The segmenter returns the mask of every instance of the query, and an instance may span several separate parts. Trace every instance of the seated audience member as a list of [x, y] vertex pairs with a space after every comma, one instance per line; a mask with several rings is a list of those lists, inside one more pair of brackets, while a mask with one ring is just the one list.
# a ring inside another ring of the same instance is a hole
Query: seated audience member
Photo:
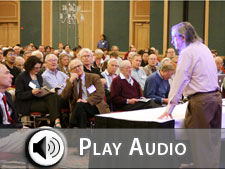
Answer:
[[65, 50], [61, 53], [64, 53], [68, 55], [70, 59], [71, 58], [73, 57], [73, 53], [72, 55], [70, 51], [70, 47], [67, 43], [63, 48]]
[[223, 65], [223, 59], [221, 57], [217, 56], [214, 58], [216, 64], [218, 75], [225, 74], [222, 69]]
[[171, 59], [176, 56], [175, 50], [173, 48], [169, 48], [166, 50], [166, 55], [164, 56], [168, 58]]
[[136, 110], [149, 108], [158, 107], [158, 106], [154, 101], [142, 102], [141, 103], [140, 98], [142, 98], [142, 92], [141, 88], [139, 84], [135, 79], [131, 77], [131, 70], [132, 68], [130, 62], [127, 60], [125, 60], [121, 62], [120, 69], [120, 73], [113, 81], [111, 87], [111, 95], [113, 107], [114, 112], [115, 111], [121, 111], [119, 110], [125, 111]]
[[[118, 54], [119, 57], [119, 47], [115, 45], [111, 47], [111, 52], [114, 52]], [[121, 57], [120, 59], [122, 60]]]
[[135, 54], [132, 59], [132, 68], [131, 75], [140, 85], [143, 92], [145, 83], [147, 77], [145, 71], [141, 68], [143, 67], [140, 67], [142, 59], [141, 60], [141, 55], [137, 54]]
[[51, 52], [51, 47], [49, 46], [45, 46], [45, 55], [52, 53]]
[[42, 63], [44, 62], [44, 57], [43, 53], [38, 50], [34, 51], [33, 50], [32, 55], [33, 55], [39, 58]]
[[130, 52], [128, 55], [127, 60], [130, 61], [131, 65], [132, 63], [133, 56], [137, 54], [136, 52]]
[[136, 54], [136, 49], [134, 45], [130, 45], [129, 50], [129, 51], [125, 53], [124, 58], [124, 60], [126, 60], [130, 52], [135, 52]]
[[72, 56], [71, 60], [77, 58], [77, 56], [79, 52], [82, 48], [79, 44], [77, 47], [73, 48], [73, 58]]
[[6, 90], [6, 89], [10, 87], [12, 82], [13, 76], [14, 75], [11, 75], [9, 70], [6, 67], [6, 66], [0, 63], [0, 106], [0, 128], [21, 128], [22, 126], [21, 122], [18, 119], [17, 115], [11, 96]]
[[[118, 60], [118, 64], [120, 64], [122, 60], [121, 59], [118, 55], [118, 53], [117, 52], [113, 52], [111, 53], [110, 54], [110, 58], [116, 58], [114, 59]], [[103, 71], [107, 68], [108, 60], [110, 59], [106, 60], [105, 60], [102, 67], [102, 71]], [[118, 71], [115, 73], [119, 74], [119, 68]]]
[[58, 45], [58, 49], [54, 51], [54, 53], [57, 57], [58, 56], [63, 52], [64, 52], [64, 48], [63, 50], [64, 46], [62, 42], [59, 42]]
[[21, 48], [19, 46], [15, 46], [13, 49], [15, 52], [16, 56], [21, 56], [20, 52]]
[[84, 71], [88, 73], [93, 73], [97, 74], [102, 78], [103, 78], [99, 70], [93, 67], [94, 57], [93, 59], [93, 54], [91, 50], [87, 48], [83, 48], [82, 50], [81, 48], [80, 54], [81, 60], [84, 67]]
[[175, 71], [175, 69], [172, 63], [165, 63], [162, 65], [160, 70], [153, 73], [148, 77], [145, 84], [144, 93], [144, 97], [148, 98], [152, 98], [156, 100], [154, 101], [159, 104], [163, 104], [163, 103], [167, 104], [168, 102], [168, 95], [170, 90], [170, 86], [168, 81], [174, 73]]
[[143, 68], [143, 69], [148, 77], [150, 75], [153, 73], [158, 70], [160, 69], [158, 68], [160, 67], [156, 66], [157, 62], [157, 56], [155, 54], [151, 54], [150, 56], [149, 54], [148, 61], [148, 65]]
[[3, 63], [4, 59], [3, 55], [3, 51], [0, 47], [0, 63]]
[[102, 67], [104, 62], [103, 59], [104, 54], [102, 50], [100, 49], [96, 49], [94, 53], [94, 61], [95, 59], [94, 64], [93, 66], [95, 66], [93, 67], [99, 70], [101, 73], [102, 71]]
[[26, 63], [26, 61], [30, 56], [32, 56], [32, 51], [27, 50], [27, 51], [24, 52], [23, 57]]
[[218, 56], [218, 51], [214, 49], [212, 49], [211, 52], [214, 58]]
[[109, 59], [107, 66], [107, 69], [103, 72], [101, 73], [102, 75], [106, 80], [106, 84], [105, 86], [108, 91], [110, 91], [111, 86], [113, 79], [117, 76], [116, 72], [119, 66], [118, 61], [118, 60], [114, 58], [110, 58], [112, 59]]
[[108, 50], [109, 49], [103, 48], [103, 54], [104, 52], [103, 60], [106, 61], [104, 60], [109, 60], [110, 58], [110, 56]]
[[[43, 55], [45, 53], [45, 49], [44, 45], [40, 45], [38, 49], [38, 51], [40, 51]], [[34, 55], [34, 54], [33, 53], [33, 55]]]
[[19, 68], [21, 72], [24, 71], [24, 65], [25, 61], [23, 57], [19, 56], [18, 57], [17, 55], [16, 60], [14, 65], [18, 68]]
[[176, 56], [172, 58], [171, 61], [171, 62], [174, 66], [176, 68], [178, 60], [178, 57]]
[[32, 56], [28, 58], [28, 59], [25, 63], [25, 71], [20, 74], [19, 75], [16, 80], [16, 99], [15, 103], [17, 112], [21, 114], [23, 115], [21, 116], [29, 116], [31, 112], [35, 112], [48, 113], [50, 114], [50, 121], [52, 126], [61, 127], [60, 120], [60, 110], [59, 99], [55, 94], [51, 94], [44, 96], [40, 97], [41, 92], [40, 89], [43, 85], [43, 81], [42, 77], [39, 73], [41, 67], [41, 63], [40, 59], [35, 56]]
[[167, 58], [163, 58], [160, 63], [161, 63], [162, 66], [164, 63], [171, 63], [171, 59]]
[[43, 80], [43, 86], [47, 86], [49, 89], [56, 88], [60, 88], [57, 90], [57, 94], [61, 94], [66, 84], [66, 80], [68, 79], [68, 76], [64, 73], [61, 71], [57, 70], [58, 64], [58, 59], [56, 55], [52, 54], [48, 54], [45, 59], [46, 65], [47, 65], [47, 69], [43, 72], [42, 76]]
[[142, 55], [142, 61], [141, 66], [144, 67], [148, 65], [148, 55], [149, 57], [148, 53], [144, 52]]
[[[70, 127], [72, 127], [76, 126], [81, 128], [85, 128], [87, 127], [88, 119], [92, 117], [96, 114], [102, 113], [106, 113], [110, 112], [110, 111], [107, 104], [105, 103], [104, 98], [105, 95], [100, 78], [98, 75], [92, 73], [88, 73], [84, 72], [84, 68], [82, 63], [79, 59], [75, 59], [70, 62], [69, 67], [71, 74], [71, 76], [67, 81], [66, 87], [64, 89], [61, 95], [63, 99], [72, 99], [70, 100], [72, 111], [72, 115], [70, 121]], [[86, 56], [90, 54], [88, 52], [84, 52], [82, 56]]]
[[111, 109], [111, 86], [113, 79], [117, 76], [116, 72], [119, 66], [118, 61], [117, 59], [113, 58], [112, 58], [108, 61], [107, 68], [104, 72], [101, 73], [102, 75], [106, 80], [106, 84], [104, 85], [105, 89], [105, 93], [107, 101], [107, 102]]
[[16, 59], [16, 55], [14, 51], [15, 50], [9, 49], [6, 51], [5, 52], [5, 57], [6, 55], [5, 60], [5, 64], [7, 68], [13, 76], [12, 86], [16, 85], [15, 84], [15, 80], [20, 73], [21, 72], [20, 69], [15, 66], [14, 66]]
[[60, 71], [64, 72], [67, 76], [70, 76], [69, 68], [68, 67], [70, 60], [69, 56], [68, 55], [63, 53], [64, 54], [60, 54], [59, 59], [59, 67]]

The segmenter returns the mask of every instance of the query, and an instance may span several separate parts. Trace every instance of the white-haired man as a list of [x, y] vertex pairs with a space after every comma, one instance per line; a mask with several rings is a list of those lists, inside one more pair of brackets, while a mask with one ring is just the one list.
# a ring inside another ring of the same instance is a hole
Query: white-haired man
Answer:
[[85, 128], [87, 127], [88, 119], [92, 117], [96, 114], [102, 113], [106, 113], [110, 112], [110, 111], [107, 104], [105, 103], [104, 99], [105, 93], [99, 76], [95, 74], [91, 73], [88, 73], [84, 72], [84, 68], [82, 63], [79, 59], [75, 59], [70, 62], [69, 67], [71, 73], [71, 77], [67, 80], [66, 86], [63, 91], [61, 95], [63, 99], [71, 99], [70, 101], [72, 109], [72, 115], [70, 121], [70, 127], [72, 127], [76, 126], [81, 128]]
[[140, 98], [142, 98], [142, 91], [141, 87], [137, 81], [132, 77], [131, 76], [131, 68], [132, 70], [131, 63], [127, 60], [125, 60], [121, 62], [120, 67], [120, 73], [113, 81], [111, 87], [111, 93], [113, 108], [113, 110], [120, 111], [120, 110], [125, 111], [136, 110], [150, 108], [156, 107], [160, 106], [154, 103], [156, 102], [149, 100], [151, 101], [146, 102], [142, 102], [141, 103]]
[[59, 94], [61, 94], [66, 84], [66, 79], [67, 81], [68, 77], [64, 72], [57, 70], [58, 64], [58, 57], [56, 55], [52, 54], [48, 54], [45, 59], [45, 60], [47, 67], [47, 68], [42, 75], [43, 81], [43, 86], [46, 86], [51, 89], [54, 88], [59, 88], [57, 92]]

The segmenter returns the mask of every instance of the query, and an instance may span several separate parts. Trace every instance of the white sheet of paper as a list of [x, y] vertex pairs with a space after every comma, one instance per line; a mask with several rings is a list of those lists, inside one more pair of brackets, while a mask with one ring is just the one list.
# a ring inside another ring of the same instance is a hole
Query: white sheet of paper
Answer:
[[33, 89], [37, 88], [36, 87], [36, 85], [32, 82], [30, 80], [29, 84], [29, 88], [30, 87]]
[[91, 94], [95, 92], [96, 90], [96, 89], [94, 85], [92, 85], [88, 88], [87, 89], [88, 93]]

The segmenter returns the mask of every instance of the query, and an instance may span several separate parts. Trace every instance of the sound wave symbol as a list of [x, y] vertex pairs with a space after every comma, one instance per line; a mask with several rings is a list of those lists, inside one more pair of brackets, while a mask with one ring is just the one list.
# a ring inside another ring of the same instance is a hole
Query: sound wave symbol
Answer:
[[58, 155], [58, 154], [60, 151], [60, 146], [59, 141], [55, 138], [53, 136], [48, 145], [48, 151], [52, 157], [53, 158]]

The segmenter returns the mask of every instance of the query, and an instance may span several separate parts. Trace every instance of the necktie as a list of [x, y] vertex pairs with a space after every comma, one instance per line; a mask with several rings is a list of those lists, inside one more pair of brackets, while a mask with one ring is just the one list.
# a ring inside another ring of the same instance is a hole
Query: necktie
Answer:
[[79, 92], [78, 99], [82, 99], [82, 80], [83, 79], [79, 78]]
[[7, 115], [8, 121], [9, 122], [12, 124], [12, 123], [16, 123], [14, 121], [10, 116], [7, 109], [7, 104], [6, 97], [4, 94], [2, 99], [5, 107], [5, 111]]

